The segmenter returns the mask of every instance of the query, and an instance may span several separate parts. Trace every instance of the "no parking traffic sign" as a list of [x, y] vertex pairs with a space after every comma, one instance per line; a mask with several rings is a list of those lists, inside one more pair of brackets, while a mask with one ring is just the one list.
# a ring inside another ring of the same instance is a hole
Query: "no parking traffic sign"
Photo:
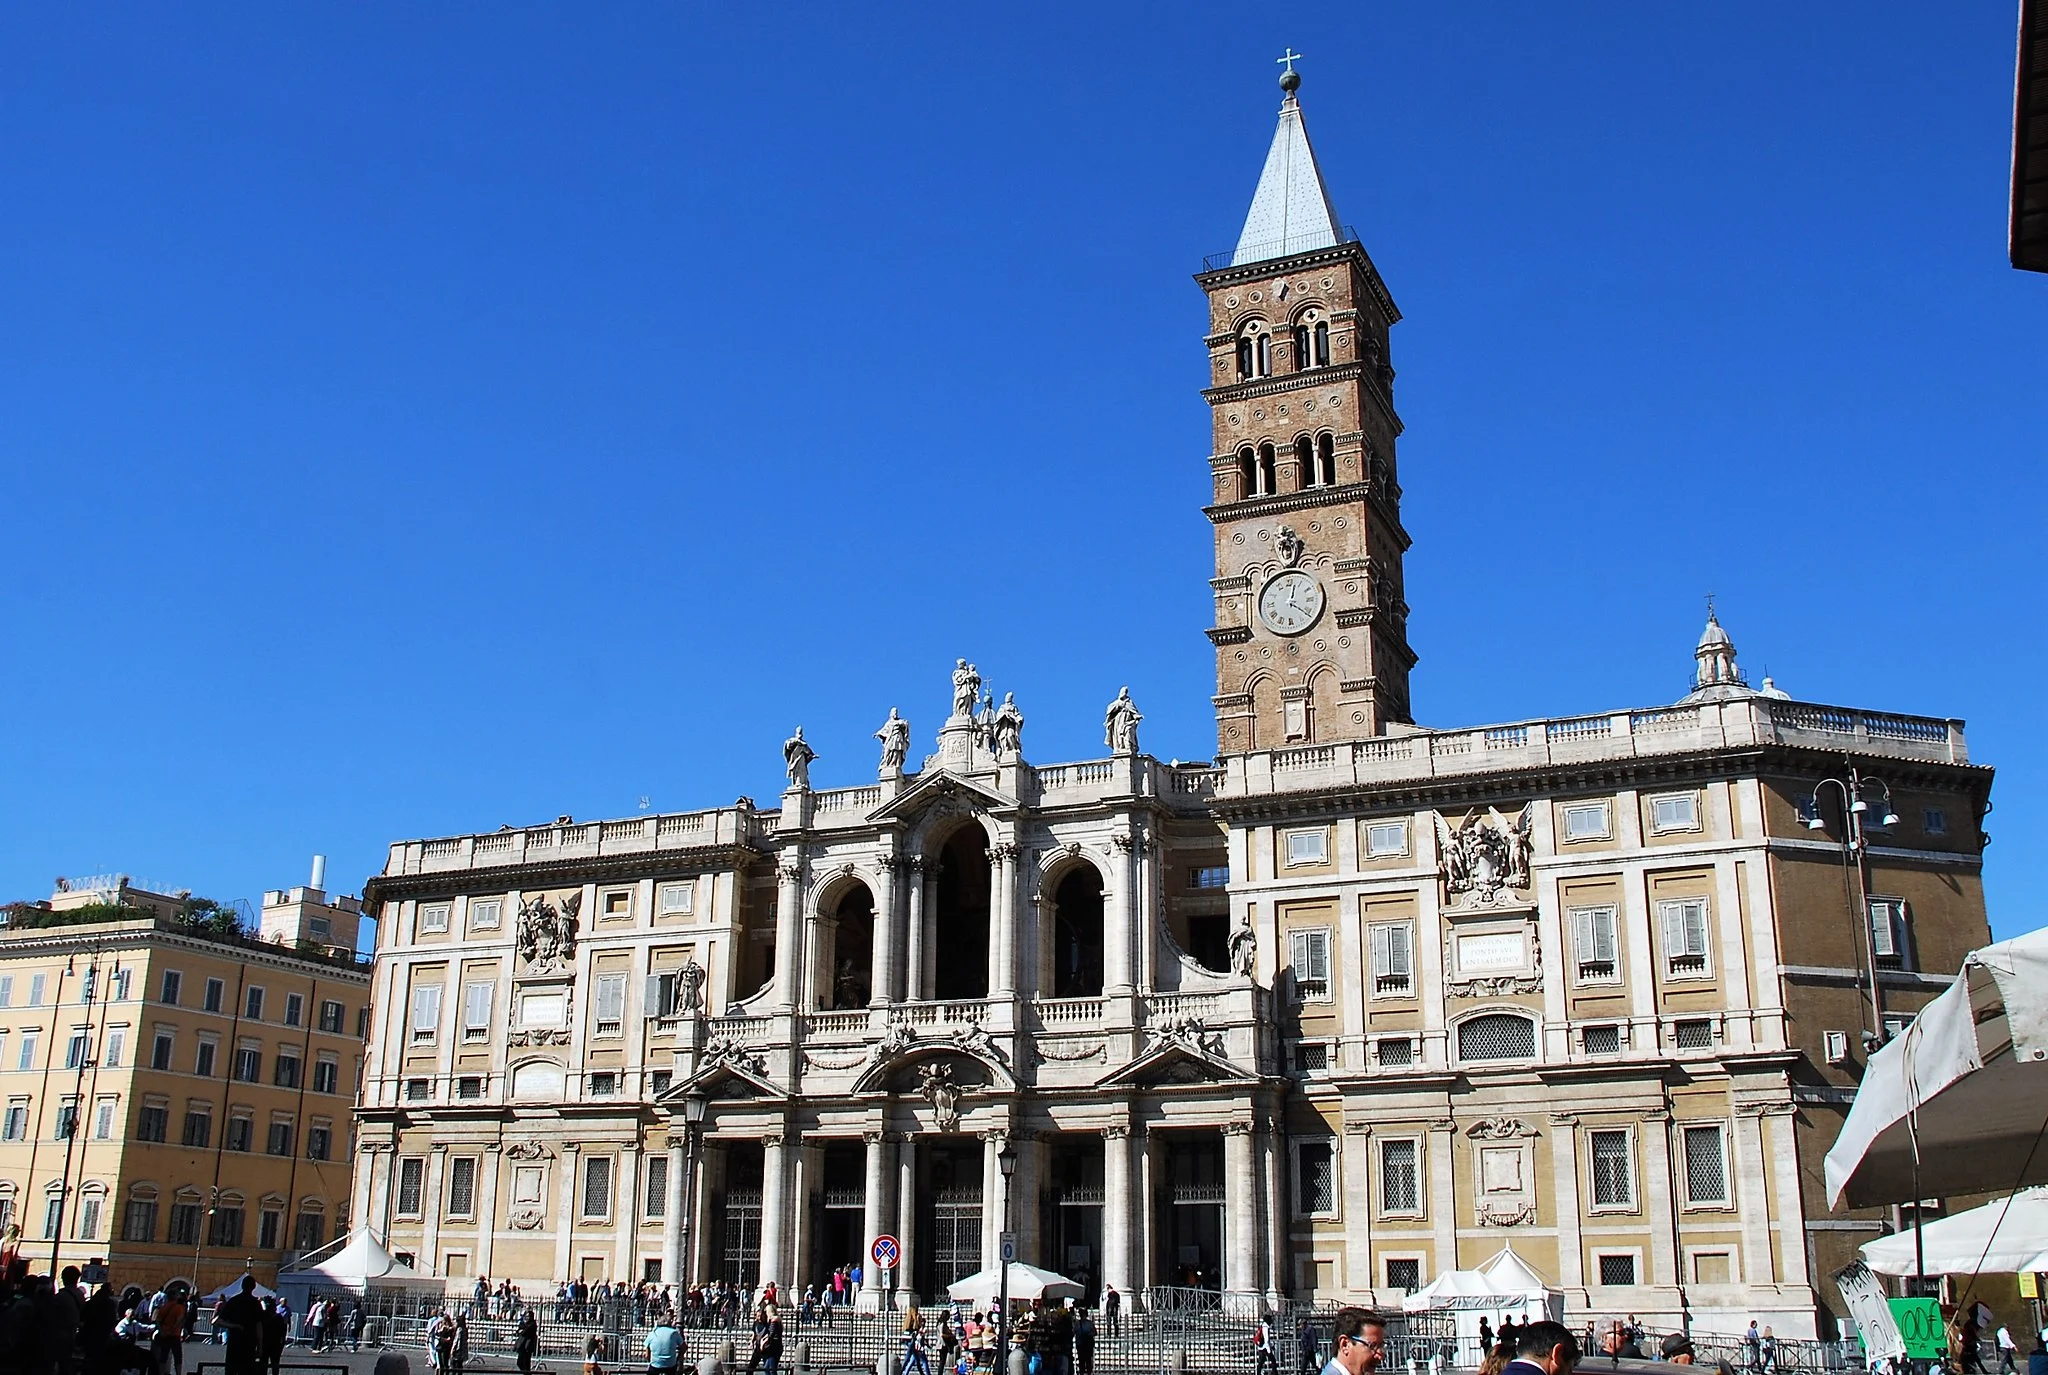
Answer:
[[892, 1269], [898, 1265], [901, 1255], [901, 1245], [897, 1238], [888, 1234], [883, 1234], [876, 1237], [870, 1247], [870, 1257], [875, 1265], [884, 1269]]

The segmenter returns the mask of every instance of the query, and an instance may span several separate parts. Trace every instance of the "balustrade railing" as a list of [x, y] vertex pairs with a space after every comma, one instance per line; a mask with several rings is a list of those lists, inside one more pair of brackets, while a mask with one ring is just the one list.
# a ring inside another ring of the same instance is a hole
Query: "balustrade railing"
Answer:
[[1042, 1026], [1089, 1025], [1100, 1023], [1104, 1014], [1104, 1004], [1102, 998], [1071, 998], [1067, 999], [1037, 999], [1033, 1005], [1038, 1021]]

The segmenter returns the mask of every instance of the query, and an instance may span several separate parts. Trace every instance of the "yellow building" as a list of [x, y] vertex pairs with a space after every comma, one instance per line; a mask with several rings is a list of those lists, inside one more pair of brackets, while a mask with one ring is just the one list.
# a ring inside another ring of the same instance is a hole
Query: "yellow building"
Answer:
[[36, 1269], [105, 1260], [115, 1283], [151, 1285], [179, 1276], [210, 1289], [250, 1268], [266, 1280], [293, 1252], [322, 1244], [345, 1228], [350, 1174], [350, 1119], [367, 1019], [368, 966], [353, 953], [360, 913], [354, 900], [305, 887], [266, 893], [260, 936], [227, 931], [233, 915], [186, 897], [140, 889], [123, 879], [63, 883], [47, 902], [14, 906], [0, 930], [0, 1219], [21, 1226], [22, 1252]]

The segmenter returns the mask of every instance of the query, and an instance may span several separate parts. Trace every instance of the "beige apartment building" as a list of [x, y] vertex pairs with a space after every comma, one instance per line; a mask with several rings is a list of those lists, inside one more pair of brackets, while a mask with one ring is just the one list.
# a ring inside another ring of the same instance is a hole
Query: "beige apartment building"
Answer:
[[347, 1228], [353, 1106], [368, 1019], [368, 968], [354, 953], [360, 910], [355, 901], [308, 886], [266, 893], [259, 934], [231, 937], [185, 920], [185, 896], [152, 892], [112, 878], [66, 883], [46, 902], [12, 907], [0, 932], [0, 1219], [20, 1227], [22, 1253], [37, 1269], [102, 1260], [117, 1283], [151, 1285], [182, 1277], [210, 1289], [249, 1269], [267, 1281], [290, 1255], [327, 1242]]
[[1332, 213], [1289, 76], [1276, 135], [1239, 245], [1196, 277], [1210, 303], [1217, 760], [1168, 764], [1143, 753], [1129, 696], [1108, 704], [1104, 758], [1033, 765], [1015, 704], [957, 663], [933, 753], [913, 763], [910, 726], [890, 710], [875, 782], [814, 789], [808, 741], [785, 741], [781, 805], [548, 824], [397, 844], [366, 892], [379, 952], [352, 1215], [443, 1276], [814, 1282], [893, 1235], [901, 1270], [867, 1269], [863, 1303], [930, 1293], [995, 1259], [1007, 1214], [1021, 1257], [1101, 1288], [1207, 1290], [1241, 1311], [1286, 1298], [1381, 1303], [1508, 1246], [1565, 1292], [1572, 1318], [1633, 1312], [1655, 1325], [1737, 1333], [1755, 1316], [1783, 1336], [1830, 1335], [1841, 1306], [1827, 1275], [1887, 1219], [1827, 1210], [1819, 1172], [1865, 1058], [1989, 936], [1979, 880], [1991, 771], [1969, 761], [1961, 722], [1801, 702], [1744, 678], [1728, 635], [1710, 616], [1681, 701], [1444, 731], [1412, 725], [1390, 329], [1400, 316], [1368, 255]]

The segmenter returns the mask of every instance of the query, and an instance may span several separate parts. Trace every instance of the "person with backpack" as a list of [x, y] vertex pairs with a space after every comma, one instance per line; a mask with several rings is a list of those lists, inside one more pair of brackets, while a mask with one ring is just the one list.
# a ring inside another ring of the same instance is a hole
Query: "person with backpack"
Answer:
[[1255, 1327], [1253, 1337], [1254, 1375], [1279, 1375], [1271, 1324], [1270, 1314], [1262, 1310]]

